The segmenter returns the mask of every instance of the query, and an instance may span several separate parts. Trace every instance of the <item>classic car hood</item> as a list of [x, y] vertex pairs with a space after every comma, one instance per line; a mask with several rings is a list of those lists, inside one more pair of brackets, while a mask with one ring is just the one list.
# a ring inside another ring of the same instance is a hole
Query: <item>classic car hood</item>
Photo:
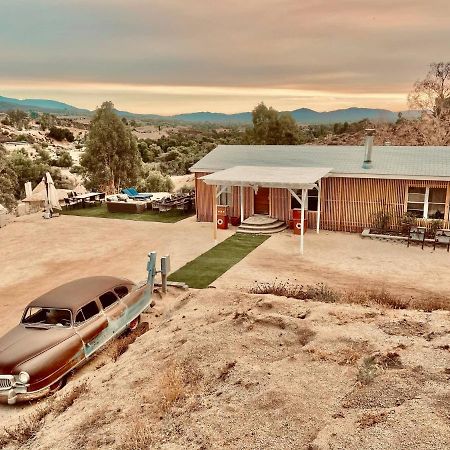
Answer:
[[53, 327], [49, 329], [34, 328], [18, 325], [7, 333], [7, 334], [0, 338], [0, 374], [5, 375], [10, 374], [17, 365], [35, 356], [65, 340], [75, 334], [73, 328], [63, 328]]

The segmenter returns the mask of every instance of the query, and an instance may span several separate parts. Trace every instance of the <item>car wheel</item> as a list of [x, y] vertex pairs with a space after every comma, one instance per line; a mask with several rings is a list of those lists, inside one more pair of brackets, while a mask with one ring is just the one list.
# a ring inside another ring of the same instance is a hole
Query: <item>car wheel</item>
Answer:
[[132, 320], [128, 326], [129, 331], [135, 331], [137, 328], [140, 322], [140, 316], [137, 316], [133, 321]]
[[50, 386], [50, 393], [52, 394], [58, 391], [65, 386], [67, 379], [68, 378], [64, 377], [62, 378], [51, 385]]

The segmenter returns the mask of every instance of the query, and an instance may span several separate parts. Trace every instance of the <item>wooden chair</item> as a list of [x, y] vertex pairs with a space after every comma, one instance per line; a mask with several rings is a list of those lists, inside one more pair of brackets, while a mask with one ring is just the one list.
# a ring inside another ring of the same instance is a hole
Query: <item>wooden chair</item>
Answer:
[[433, 247], [434, 251], [436, 249], [436, 245], [445, 245], [447, 248], [447, 252], [449, 252], [450, 248], [450, 229], [438, 229], [435, 234]]
[[411, 242], [421, 244], [422, 251], [425, 243], [426, 227], [422, 227], [416, 226], [415, 227], [411, 227], [409, 231], [408, 238], [407, 247], [409, 247]]

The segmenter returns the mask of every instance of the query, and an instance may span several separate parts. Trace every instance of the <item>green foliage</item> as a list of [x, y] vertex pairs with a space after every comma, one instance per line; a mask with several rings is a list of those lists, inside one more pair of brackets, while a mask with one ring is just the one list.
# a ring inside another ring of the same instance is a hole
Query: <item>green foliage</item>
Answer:
[[29, 123], [30, 119], [27, 113], [24, 111], [17, 109], [15, 110], [10, 110], [6, 112], [8, 118], [9, 124], [20, 130], [23, 128], [28, 128]]
[[158, 171], [151, 170], [145, 171], [144, 169], [144, 175], [138, 182], [136, 186], [138, 191], [143, 192], [172, 192], [174, 188], [174, 185], [170, 177], [164, 175]]
[[401, 231], [403, 234], [407, 234], [412, 226], [415, 226], [417, 223], [417, 218], [409, 212], [405, 212], [400, 219], [400, 223]]
[[10, 210], [15, 207], [16, 203], [16, 199], [14, 194], [18, 189], [18, 179], [13, 167], [8, 157], [6, 151], [2, 145], [0, 145], [0, 204]]
[[379, 211], [375, 213], [373, 221], [374, 228], [384, 231], [388, 230], [392, 220], [392, 214], [384, 208]]
[[114, 105], [110, 102], [104, 102], [96, 111], [89, 128], [86, 150], [81, 159], [81, 165], [84, 169], [85, 184], [87, 188], [95, 188], [108, 192], [119, 192], [123, 186], [135, 186], [141, 173], [142, 162], [135, 139], [130, 130], [122, 121], [114, 111]]
[[246, 137], [250, 144], [273, 145], [293, 145], [299, 143], [299, 129], [293, 117], [288, 113], [280, 113], [271, 107], [269, 109], [263, 102], [256, 106], [252, 112], [253, 120], [253, 129], [248, 130]]
[[33, 136], [29, 134], [18, 134], [11, 138], [12, 141], [17, 142], [26, 142], [31, 143], [31, 144], [35, 142], [35, 140]]
[[45, 130], [55, 126], [57, 121], [57, 117], [53, 115], [48, 113], [43, 113], [39, 118], [39, 123], [42, 130], [45, 131]]
[[442, 229], [444, 225], [444, 221], [440, 219], [434, 219], [430, 221], [429, 230], [430, 230], [430, 234], [433, 238], [438, 229]]
[[57, 159], [52, 161], [52, 165], [59, 167], [61, 167], [70, 168], [73, 164], [73, 159], [69, 152], [67, 151], [62, 151], [59, 155]]
[[52, 126], [47, 136], [58, 141], [61, 141], [66, 140], [69, 142], [73, 142], [75, 138], [73, 134], [69, 129], [65, 128], [61, 128], [54, 126]]
[[82, 167], [78, 165], [75, 165], [70, 168], [70, 172], [74, 174], [81, 174], [83, 173], [83, 169]]
[[51, 156], [49, 152], [44, 148], [40, 148], [40, 147], [36, 149], [37, 156], [39, 157], [41, 161], [47, 164], [50, 164], [51, 160]]

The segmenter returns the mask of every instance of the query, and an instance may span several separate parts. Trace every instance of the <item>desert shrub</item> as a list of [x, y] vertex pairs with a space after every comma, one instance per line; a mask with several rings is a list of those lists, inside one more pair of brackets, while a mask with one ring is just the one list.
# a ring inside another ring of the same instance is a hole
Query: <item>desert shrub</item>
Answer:
[[83, 381], [83, 382], [75, 386], [69, 391], [53, 401], [50, 407], [51, 412], [55, 415], [60, 415], [73, 405], [77, 399], [88, 392], [88, 385], [87, 381]]
[[377, 375], [379, 369], [374, 356], [365, 357], [359, 369], [357, 375], [357, 382], [362, 385], [367, 385], [371, 383]]
[[429, 233], [433, 239], [437, 230], [443, 228], [444, 224], [444, 221], [440, 219], [434, 219], [429, 222]]
[[185, 385], [182, 370], [177, 364], [173, 364], [167, 368], [162, 377], [160, 384], [160, 389], [162, 396], [162, 407], [164, 411], [166, 411], [171, 408], [174, 404], [185, 396]]
[[146, 332], [149, 328], [148, 322], [142, 322], [134, 331], [125, 333], [121, 336], [113, 341], [106, 351], [113, 361], [117, 361], [118, 358], [127, 351], [130, 345], [140, 336]]
[[69, 142], [73, 142], [75, 138], [73, 134], [69, 129], [65, 128], [60, 128], [55, 126], [51, 126], [49, 132], [47, 136], [58, 141], [61, 141], [66, 140]]
[[438, 296], [432, 296], [430, 297], [413, 298], [411, 301], [411, 308], [428, 312], [431, 312], [437, 310], [450, 310], [450, 298], [446, 297]]
[[179, 187], [178, 192], [183, 193], [189, 193], [193, 191], [195, 187], [185, 184], [180, 188]]
[[77, 165], [73, 165], [70, 169], [70, 172], [74, 174], [81, 174], [83, 172], [83, 168], [81, 166]]
[[384, 209], [381, 210], [374, 214], [373, 221], [373, 227], [382, 231], [385, 231], [389, 229], [392, 220], [392, 216], [389, 212]]
[[379, 423], [385, 422], [387, 419], [387, 413], [385, 412], [381, 412], [377, 413], [364, 413], [358, 421], [358, 424], [360, 428], [366, 428], [371, 427]]
[[340, 301], [340, 295], [333, 289], [323, 283], [319, 283], [315, 285], [308, 285], [306, 288], [306, 294], [308, 299], [329, 303], [334, 303]]
[[44, 148], [39, 147], [37, 148], [36, 149], [36, 156], [44, 163], [49, 164], [51, 160], [51, 156], [49, 152]]
[[52, 165], [59, 167], [70, 168], [73, 164], [73, 159], [69, 152], [67, 151], [62, 151], [56, 159], [52, 161]]
[[412, 226], [415, 226], [417, 223], [417, 218], [410, 213], [406, 212], [401, 216], [400, 221], [401, 232], [404, 234], [407, 234]]
[[154, 427], [149, 423], [141, 419], [132, 422], [126, 429], [122, 436], [120, 448], [123, 450], [140, 450], [150, 448], [152, 448], [153, 444], [153, 433]]
[[153, 170], [144, 171], [144, 176], [138, 181], [137, 185], [137, 189], [141, 192], [172, 192], [174, 188], [174, 185], [170, 177], [162, 174], [161, 172]]

